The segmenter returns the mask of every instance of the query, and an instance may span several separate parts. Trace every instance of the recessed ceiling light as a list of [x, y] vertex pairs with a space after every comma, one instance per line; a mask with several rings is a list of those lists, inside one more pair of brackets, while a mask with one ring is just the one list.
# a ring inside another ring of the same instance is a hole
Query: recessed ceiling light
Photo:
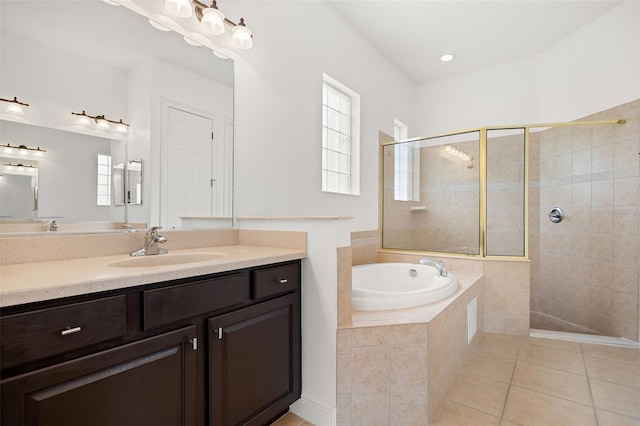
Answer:
[[440, 57], [440, 61], [444, 62], [448, 62], [454, 59], [454, 55], [452, 54], [445, 54]]

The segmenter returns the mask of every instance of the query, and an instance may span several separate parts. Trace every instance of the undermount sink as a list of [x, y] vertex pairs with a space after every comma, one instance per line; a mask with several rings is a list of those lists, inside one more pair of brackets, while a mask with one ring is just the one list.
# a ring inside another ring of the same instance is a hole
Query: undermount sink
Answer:
[[221, 257], [226, 256], [224, 253], [169, 253], [167, 254], [142, 256], [136, 257], [132, 257], [122, 260], [112, 262], [108, 264], [108, 266], [125, 268], [132, 267], [147, 267], [173, 265], [193, 263], [214, 260]]

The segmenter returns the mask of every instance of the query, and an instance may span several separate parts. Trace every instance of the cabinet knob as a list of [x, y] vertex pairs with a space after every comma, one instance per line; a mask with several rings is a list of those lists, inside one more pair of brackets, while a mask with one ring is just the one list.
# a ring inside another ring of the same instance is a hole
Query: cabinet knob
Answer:
[[61, 331], [61, 335], [64, 336], [76, 333], [81, 331], [81, 327], [77, 327], [71, 328], [72, 327], [67, 327], [66, 329]]

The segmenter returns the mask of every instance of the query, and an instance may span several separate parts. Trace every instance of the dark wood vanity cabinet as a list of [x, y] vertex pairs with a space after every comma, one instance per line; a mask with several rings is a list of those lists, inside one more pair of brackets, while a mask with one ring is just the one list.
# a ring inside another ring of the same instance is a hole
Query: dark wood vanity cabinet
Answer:
[[33, 426], [214, 425], [264, 425], [270, 423], [301, 395], [300, 310], [300, 260], [278, 264], [131, 288], [98, 295], [48, 302], [31, 307], [3, 308], [0, 323], [2, 353], [0, 385], [1, 408], [0, 419], [3, 426]]

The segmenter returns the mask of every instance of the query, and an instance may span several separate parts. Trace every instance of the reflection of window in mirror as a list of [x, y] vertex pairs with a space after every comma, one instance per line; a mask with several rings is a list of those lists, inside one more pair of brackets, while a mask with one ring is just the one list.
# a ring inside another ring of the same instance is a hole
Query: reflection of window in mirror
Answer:
[[[394, 200], [399, 201], [419, 201], [419, 150], [417, 153], [413, 143], [401, 143], [394, 146], [395, 161], [394, 168]], [[394, 121], [394, 140], [397, 141], [407, 139], [408, 135], [408, 126], [395, 118]]]
[[97, 206], [111, 206], [111, 155], [105, 154], [97, 154]]

